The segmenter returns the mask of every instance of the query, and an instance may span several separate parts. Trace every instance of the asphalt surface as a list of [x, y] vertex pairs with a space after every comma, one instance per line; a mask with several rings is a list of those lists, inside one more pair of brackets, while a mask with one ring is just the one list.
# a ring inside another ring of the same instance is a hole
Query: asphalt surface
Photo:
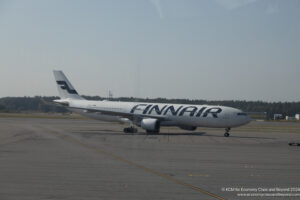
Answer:
[[[300, 199], [296, 197], [241, 197], [240, 194], [265, 194], [269, 193], [294, 194], [300, 194], [300, 180], [300, 147], [287, 145], [291, 142], [295, 143], [300, 142], [300, 123], [282, 123], [256, 122], [244, 127], [232, 130], [230, 138], [223, 138], [223, 130], [213, 129], [202, 129], [192, 132], [171, 128], [163, 128], [161, 135], [146, 135], [144, 131], [134, 134], [123, 134], [124, 125], [87, 120], [0, 118], [0, 200], [45, 199], [124, 199], [128, 200], [153, 199], [206, 199]], [[284, 192], [280, 190], [292, 188], [297, 191]], [[270, 191], [254, 191], [265, 189]]]

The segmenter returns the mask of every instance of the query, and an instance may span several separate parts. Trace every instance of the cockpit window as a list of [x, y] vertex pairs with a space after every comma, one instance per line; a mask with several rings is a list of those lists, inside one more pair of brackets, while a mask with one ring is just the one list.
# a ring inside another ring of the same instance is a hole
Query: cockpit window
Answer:
[[238, 116], [247, 116], [247, 113], [237, 113]]

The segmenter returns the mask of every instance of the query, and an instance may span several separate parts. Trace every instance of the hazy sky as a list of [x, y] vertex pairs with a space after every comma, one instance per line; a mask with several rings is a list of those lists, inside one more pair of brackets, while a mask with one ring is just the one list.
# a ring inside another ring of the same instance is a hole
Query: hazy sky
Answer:
[[64, 71], [80, 94], [107, 96], [109, 88], [116, 97], [121, 96], [182, 98], [218, 100], [255, 100], [278, 101], [300, 101], [300, 0], [132, 0], [17, 0], [0, 0], [0, 97], [11, 96], [58, 95], [52, 72], [53, 69], [60, 69]]

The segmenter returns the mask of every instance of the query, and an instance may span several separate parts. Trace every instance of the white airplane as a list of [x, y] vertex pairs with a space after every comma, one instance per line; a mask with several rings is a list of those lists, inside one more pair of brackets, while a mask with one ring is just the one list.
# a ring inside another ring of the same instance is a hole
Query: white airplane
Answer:
[[250, 122], [251, 118], [246, 113], [234, 108], [222, 106], [198, 105], [176, 104], [149, 103], [137, 102], [99, 101], [93, 101], [87, 100], [80, 96], [66, 77], [62, 71], [54, 71], [54, 74], [58, 88], [59, 94], [61, 99], [53, 101], [56, 103], [64, 106], [69, 110], [94, 119], [105, 121], [130, 123], [131, 127], [124, 128], [124, 132], [129, 133], [135, 133], [137, 130], [134, 125], [141, 127], [148, 133], [159, 133], [161, 126], [176, 126], [182, 129], [192, 131], [196, 130], [198, 127], [225, 128], [226, 131], [224, 135], [226, 137], [230, 136], [229, 132], [231, 128], [244, 125]]

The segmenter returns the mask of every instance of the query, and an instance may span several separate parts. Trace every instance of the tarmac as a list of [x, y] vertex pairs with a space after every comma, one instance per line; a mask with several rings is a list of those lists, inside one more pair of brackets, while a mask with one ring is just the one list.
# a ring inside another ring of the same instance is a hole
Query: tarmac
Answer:
[[197, 200], [252, 199], [300, 199], [300, 147], [296, 145], [289, 146], [289, 143], [300, 143], [300, 123], [292, 122], [253, 122], [246, 126], [231, 130], [231, 136], [227, 138], [223, 137], [224, 129], [215, 129], [199, 128], [193, 132], [186, 131], [175, 128], [162, 128], [160, 135], [148, 135], [141, 129], [136, 134], [126, 134], [122, 131], [125, 126], [115, 123], [107, 123], [91, 120], [53, 119], [11, 118], [0, 118], [0, 200], [62, 199], [75, 200], [107, 199], [111, 200], [172, 199], [184, 200], [193, 199]]

